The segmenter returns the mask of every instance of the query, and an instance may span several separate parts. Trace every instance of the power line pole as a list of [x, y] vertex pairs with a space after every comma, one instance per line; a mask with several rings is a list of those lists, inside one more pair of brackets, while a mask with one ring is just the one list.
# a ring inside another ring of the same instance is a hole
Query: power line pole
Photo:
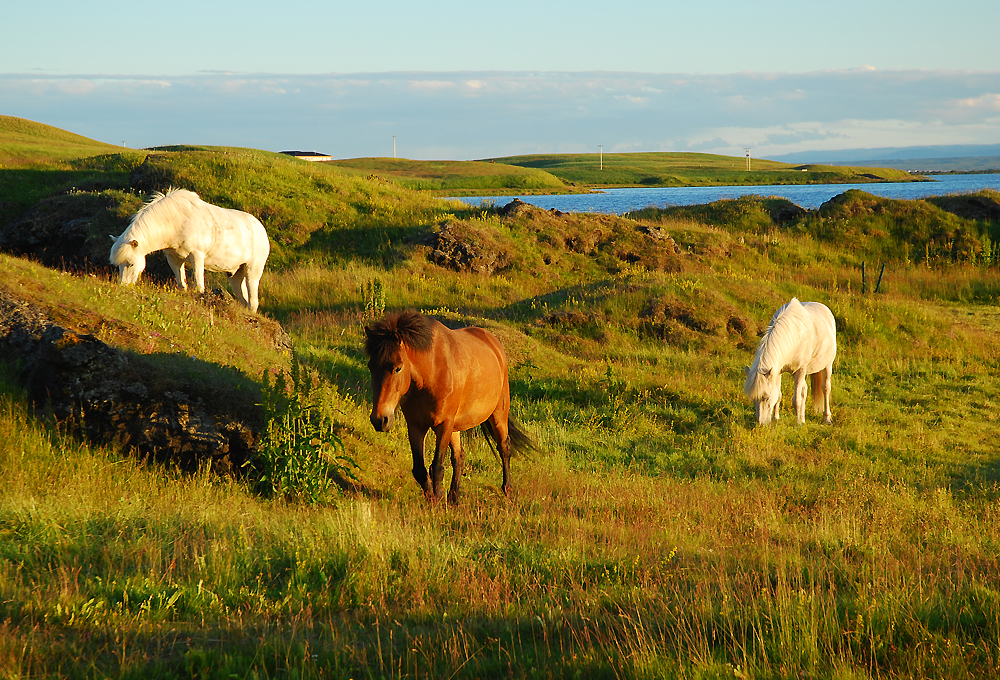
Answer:
[[751, 153], [750, 155], [751, 148], [745, 146], [746, 156], [746, 170], [749, 172], [751, 169]]
[[397, 158], [396, 151], [396, 135], [393, 135], [393, 158], [395, 159]]
[[603, 145], [599, 145], [600, 153], [600, 170], [603, 170]]

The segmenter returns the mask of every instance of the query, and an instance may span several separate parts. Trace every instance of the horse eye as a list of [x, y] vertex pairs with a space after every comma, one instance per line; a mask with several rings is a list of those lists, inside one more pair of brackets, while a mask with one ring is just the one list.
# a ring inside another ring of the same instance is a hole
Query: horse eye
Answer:
[[400, 372], [402, 367], [400, 366], [396, 366], [395, 368], [394, 366], [393, 373], [395, 374]]

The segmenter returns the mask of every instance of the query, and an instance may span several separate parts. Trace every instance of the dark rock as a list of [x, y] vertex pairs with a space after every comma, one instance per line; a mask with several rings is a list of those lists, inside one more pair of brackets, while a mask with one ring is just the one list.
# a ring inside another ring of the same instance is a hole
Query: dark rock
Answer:
[[786, 200], [771, 201], [767, 207], [771, 218], [774, 223], [783, 225], [805, 216], [808, 215], [809, 211], [796, 204]]
[[515, 197], [511, 202], [499, 209], [498, 213], [503, 216], [515, 216], [521, 213], [534, 209], [533, 206]]
[[198, 388], [187, 391], [169, 388], [178, 381], [172, 376], [165, 380], [158, 374], [164, 371], [140, 356], [111, 347], [90, 334], [81, 334], [53, 323], [43, 311], [17, 299], [0, 288], [0, 353], [15, 367], [35, 409], [98, 443], [114, 442], [141, 457], [171, 462], [191, 471], [206, 461], [215, 469], [226, 472], [237, 469], [250, 458], [264, 420], [249, 389], [233, 389], [244, 394], [242, 398], [226, 399], [192, 395]]
[[650, 237], [653, 241], [660, 242], [667, 246], [668, 253], [680, 253], [681, 250], [674, 240], [663, 228], [652, 225], [640, 225], [638, 230]]

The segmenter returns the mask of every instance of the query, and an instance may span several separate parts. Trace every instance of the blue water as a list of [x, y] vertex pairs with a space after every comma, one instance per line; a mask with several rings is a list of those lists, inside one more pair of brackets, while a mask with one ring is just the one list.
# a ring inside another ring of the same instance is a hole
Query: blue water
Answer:
[[[617, 214], [652, 206], [660, 207], [703, 204], [718, 200], [752, 194], [783, 197], [804, 208], [815, 209], [831, 198], [853, 188], [883, 197], [901, 199], [915, 199], [948, 194], [973, 192], [983, 188], [1000, 190], [1000, 174], [979, 174], [975, 175], [945, 175], [934, 177], [934, 182], [844, 184], [741, 186], [705, 187], [633, 188], [606, 189], [594, 194], [518, 196], [523, 201], [545, 209], [556, 209], [566, 212], [591, 212]], [[513, 200], [514, 196], [468, 197], [458, 199], [473, 206], [489, 202], [501, 207]]]

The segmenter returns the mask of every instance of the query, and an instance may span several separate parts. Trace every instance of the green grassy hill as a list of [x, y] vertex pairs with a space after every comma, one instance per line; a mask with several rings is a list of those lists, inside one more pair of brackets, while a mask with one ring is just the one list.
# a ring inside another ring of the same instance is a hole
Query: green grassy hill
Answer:
[[[60, 193], [136, 196], [167, 181], [260, 214], [279, 254], [262, 281], [262, 313], [289, 331], [296, 356], [325, 380], [324, 404], [337, 415], [336, 435], [358, 464], [356, 482], [314, 504], [264, 494], [243, 480], [146, 464], [113, 447], [90, 446], [40, 418], [28, 407], [8, 367], [0, 377], [0, 665], [12, 677], [655, 677], [980, 678], [1000, 669], [1000, 459], [996, 452], [1000, 390], [996, 191], [932, 201], [892, 201], [853, 191], [811, 214], [759, 197], [615, 216], [462, 207], [394, 184], [256, 151], [199, 147], [158, 151], [124, 175], [93, 160], [95, 188]], [[513, 460], [514, 497], [501, 497], [499, 464], [483, 439], [469, 436], [464, 497], [456, 507], [428, 507], [412, 481], [404, 427], [378, 435], [368, 423], [370, 384], [362, 347], [365, 325], [386, 309], [419, 308], [451, 325], [475, 324], [491, 329], [508, 348], [514, 414], [540, 447]], [[287, 360], [264, 349], [249, 314], [212, 325], [202, 298], [152, 284], [124, 290], [101, 276], [67, 274], [3, 255], [0, 286], [135, 352], [197, 351], [199, 359], [256, 378], [269, 367], [284, 368]], [[837, 319], [839, 352], [833, 375], [833, 425], [791, 423], [788, 378], [781, 422], [753, 429], [742, 373], [772, 312], [792, 296], [827, 303]], [[489, 276], [440, 266], [443, 230], [496, 263]], [[860, 265], [888, 262], [880, 294], [862, 293]]]
[[746, 158], [695, 153], [651, 152], [647, 153], [605, 153], [602, 160], [599, 154], [545, 154], [507, 157], [491, 159], [498, 163], [545, 170], [568, 184], [596, 187], [631, 186], [735, 186], [781, 184], [848, 183], [887, 181], [913, 181], [918, 178], [899, 170], [872, 168], [856, 168], [814, 165], [800, 166], [760, 159], [751, 159], [751, 171], [746, 171]]

